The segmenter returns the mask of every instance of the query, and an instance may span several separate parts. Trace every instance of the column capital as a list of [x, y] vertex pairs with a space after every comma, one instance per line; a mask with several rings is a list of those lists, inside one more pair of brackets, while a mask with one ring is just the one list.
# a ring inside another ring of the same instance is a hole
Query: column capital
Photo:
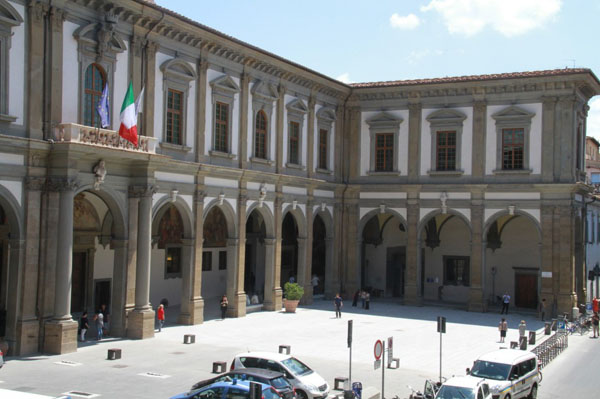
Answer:
[[542, 102], [544, 106], [551, 106], [555, 105], [558, 99], [556, 96], [542, 96]]
[[276, 239], [274, 238], [265, 238], [264, 241], [264, 243], [266, 246], [275, 245], [276, 241]]
[[27, 190], [32, 191], [41, 191], [44, 189], [46, 182], [46, 178], [42, 177], [39, 177], [29, 176], [25, 178], [25, 186]]
[[110, 248], [112, 249], [123, 248], [127, 248], [128, 244], [128, 240], [126, 239], [111, 239], [110, 244]]
[[56, 177], [51, 177], [46, 180], [46, 191], [57, 191], [59, 192], [74, 191], [80, 186], [80, 182], [76, 178]]
[[38, 1], [34, 0], [30, 0], [28, 3], [28, 6], [32, 20], [35, 23], [41, 23], [43, 20], [44, 14], [45, 14], [47, 10], [47, 6], [44, 5]]
[[128, 187], [128, 191], [129, 197], [137, 198], [150, 197], [157, 192], [159, 187], [156, 185], [133, 185]]
[[159, 47], [159, 45], [157, 42], [151, 41], [147, 41], [145, 45], [147, 52], [147, 56], [150, 57], [154, 57]]
[[52, 27], [53, 31], [56, 32], [62, 32], [63, 23], [65, 19], [65, 12], [61, 9], [54, 6], [53, 5], [50, 9], [50, 13], [49, 14]]
[[412, 112], [417, 112], [421, 111], [422, 107], [422, 104], [419, 102], [409, 102], [408, 107], [409, 111]]
[[134, 56], [141, 57], [142, 55], [142, 50], [146, 45], [148, 40], [142, 37], [143, 36], [133, 35], [131, 41], [131, 45], [133, 52]]
[[487, 102], [484, 100], [475, 100], [473, 103], [473, 110], [477, 112], [481, 112], [484, 111], [487, 105]]

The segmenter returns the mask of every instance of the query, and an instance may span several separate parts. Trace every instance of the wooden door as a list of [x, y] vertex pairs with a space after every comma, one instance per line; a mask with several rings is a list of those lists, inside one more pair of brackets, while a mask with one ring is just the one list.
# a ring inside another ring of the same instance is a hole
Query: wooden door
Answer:
[[536, 309], [538, 301], [537, 290], [537, 274], [515, 274], [515, 305], [518, 307]]
[[82, 312], [85, 308], [85, 307], [87, 272], [87, 252], [73, 252], [72, 271], [72, 278], [71, 301], [71, 313]]

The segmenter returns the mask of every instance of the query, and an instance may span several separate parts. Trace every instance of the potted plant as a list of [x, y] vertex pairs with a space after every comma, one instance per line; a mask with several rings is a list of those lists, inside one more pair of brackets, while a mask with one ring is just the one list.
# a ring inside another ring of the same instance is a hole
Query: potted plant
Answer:
[[294, 313], [295, 312], [299, 302], [304, 293], [303, 287], [296, 283], [287, 282], [284, 286], [285, 300], [284, 305], [285, 303], [285, 308], [286, 312]]

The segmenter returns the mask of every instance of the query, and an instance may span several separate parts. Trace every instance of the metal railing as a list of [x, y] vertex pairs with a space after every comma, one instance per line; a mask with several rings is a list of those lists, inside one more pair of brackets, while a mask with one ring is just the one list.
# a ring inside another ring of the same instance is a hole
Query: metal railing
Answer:
[[556, 332], [546, 340], [541, 343], [532, 350], [533, 353], [537, 355], [540, 369], [544, 368], [547, 365], [554, 359], [564, 350], [568, 347], [568, 334], [561, 332]]

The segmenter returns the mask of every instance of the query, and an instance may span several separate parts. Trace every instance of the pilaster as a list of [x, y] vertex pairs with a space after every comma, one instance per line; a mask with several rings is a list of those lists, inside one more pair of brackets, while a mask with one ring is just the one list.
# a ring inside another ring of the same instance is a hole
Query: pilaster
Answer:
[[409, 128], [408, 157], [408, 178], [409, 182], [414, 183], [419, 180], [420, 146], [421, 136], [421, 124], [422, 104], [413, 99], [412, 99], [408, 106], [409, 110]]
[[312, 265], [313, 243], [314, 236], [313, 232], [314, 222], [312, 197], [307, 201], [306, 208], [306, 224], [307, 228], [306, 237], [304, 263], [304, 270], [302, 274], [300, 268], [300, 262], [299, 265], [299, 283], [301, 282], [304, 289], [304, 295], [301, 301], [302, 304], [312, 304], [313, 300], [312, 273]]
[[[314, 146], [315, 138], [315, 115], [316, 95], [316, 91], [312, 90], [308, 103], [308, 112], [307, 135], [307, 176], [310, 178], [314, 176], [314, 167], [315, 145]], [[306, 290], [305, 295], [306, 297]]]
[[[248, 162], [248, 118], [249, 96], [249, 88], [250, 76], [247, 72], [243, 72], [241, 76], [240, 109], [239, 143], [239, 167], [246, 170]], [[244, 224], [239, 226], [246, 226]]]
[[270, 239], [265, 239], [266, 252], [269, 253], [269, 246], [273, 245], [273, 259], [271, 263], [267, 262], [265, 290], [264, 307], [267, 310], [280, 310], [282, 307], [282, 290], [280, 286], [281, 272], [281, 255], [282, 225], [282, 194], [278, 191], [275, 198], [274, 205], [274, 216], [275, 238], [271, 244]]
[[26, 109], [25, 126], [30, 138], [40, 140], [44, 138], [43, 131], [43, 123], [42, 118], [44, 101], [43, 97], [39, 92], [44, 84], [44, 67], [45, 63], [44, 42], [44, 21], [46, 11], [43, 4], [39, 2], [30, 0], [27, 6], [28, 17], [25, 25], [27, 30], [27, 37], [28, 61], [26, 64], [26, 93], [25, 97], [26, 105]]
[[486, 150], [485, 146], [486, 140], [486, 127], [487, 105], [485, 101], [474, 101], [473, 108], [473, 119], [472, 142], [472, 178], [478, 182], [482, 180], [485, 173], [485, 156]]
[[[344, 135], [345, 122], [344, 117], [344, 108], [342, 105], [338, 105], [336, 109], [336, 120], [335, 124], [334, 149], [341, 149]], [[342, 181], [343, 174], [342, 170], [343, 160], [343, 151], [338, 150], [334, 152], [334, 174], [336, 182]]]
[[558, 155], [555, 151], [555, 163], [559, 163], [558, 176], [560, 176], [560, 182], [565, 183], [573, 183], [576, 181], [575, 170], [575, 162], [574, 155], [576, 151], [574, 147], [575, 111], [575, 106], [576, 100], [575, 96], [565, 96], [559, 98], [557, 110], [557, 129], [554, 130], [555, 138], [555, 142], [560, 143], [558, 150]]
[[418, 295], [417, 288], [418, 255], [419, 249], [417, 233], [418, 232], [419, 212], [418, 199], [409, 197], [407, 204], [407, 238], [406, 261], [406, 276], [404, 300], [406, 304], [416, 305], [420, 303], [420, 299]]
[[48, 109], [49, 120], [44, 121], [45, 125], [45, 136], [51, 138], [53, 127], [62, 122], [62, 99], [63, 59], [63, 30], [64, 12], [59, 8], [52, 6], [49, 13], [50, 33], [50, 37], [49, 56], [46, 57], [48, 70], [47, 79], [48, 92], [46, 102]]
[[481, 312], [484, 310], [483, 289], [483, 256], [484, 252], [483, 241], [483, 235], [484, 209], [482, 199], [477, 199], [472, 202], [471, 207], [471, 222], [472, 226], [471, 239], [470, 277], [470, 288], [468, 310], [471, 311]]
[[358, 212], [358, 203], [354, 198], [346, 200], [343, 216], [344, 222], [343, 226], [344, 230], [342, 234], [344, 233], [347, 245], [346, 259], [339, 267], [345, 266], [345, 278], [343, 286], [343, 290], [345, 294], [351, 295], [361, 286], [360, 275], [361, 265], [360, 246], [356, 244], [359, 237], [359, 233], [357, 229], [359, 219]]
[[284, 123], [283, 124], [285, 105], [285, 95], [286, 89], [284, 85], [280, 84], [278, 88], [278, 93], [279, 97], [277, 101], [277, 106], [276, 110], [277, 114], [276, 121], [276, 152], [275, 156], [276, 164], [276, 173], [282, 173], [283, 167], [283, 157], [284, 145], [283, 141]]
[[559, 148], [555, 148], [555, 138], [554, 134], [555, 126], [555, 119], [556, 97], [544, 97], [542, 104], [542, 143], [541, 164], [542, 179], [543, 183], [550, 183], [554, 181], [555, 171], [555, 159], [559, 159], [556, 152], [561, 150]]
[[245, 189], [242, 189], [238, 198], [237, 220], [239, 240], [237, 246], [236, 262], [237, 264], [235, 280], [236, 284], [235, 291], [234, 311], [236, 317], [243, 317], [246, 313], [246, 296], [244, 291], [245, 271], [246, 238], [246, 215], [247, 195]]
[[[145, 46], [144, 65], [144, 79], [145, 93], [144, 95], [146, 99], [154, 99], [156, 94], [155, 79], [156, 52], [159, 46], [157, 42], [148, 41]], [[143, 126], [143, 130], [142, 134], [149, 137], [155, 137], [154, 120], [154, 115], [155, 111], [154, 106], [154, 101], [144, 101]]]
[[207, 82], [207, 76], [208, 62], [203, 58], [197, 62], [198, 79], [196, 81], [196, 158], [196, 162], [202, 162], [205, 158], [206, 114], [206, 104]]
[[126, 336], [126, 305], [127, 287], [129, 282], [127, 278], [127, 260], [128, 256], [127, 252], [128, 244], [128, 239], [115, 239], [111, 239], [110, 247], [114, 252], [114, 258], [111, 306], [110, 333], [113, 336], [123, 337]]
[[573, 208], [570, 206], [558, 206], [556, 212], [560, 223], [553, 228], [558, 228], [558, 246], [560, 251], [558, 262], [558, 295], [557, 300], [558, 314], [566, 313], [570, 314], [572, 307], [576, 305], [575, 283], [574, 246], [574, 221]]

